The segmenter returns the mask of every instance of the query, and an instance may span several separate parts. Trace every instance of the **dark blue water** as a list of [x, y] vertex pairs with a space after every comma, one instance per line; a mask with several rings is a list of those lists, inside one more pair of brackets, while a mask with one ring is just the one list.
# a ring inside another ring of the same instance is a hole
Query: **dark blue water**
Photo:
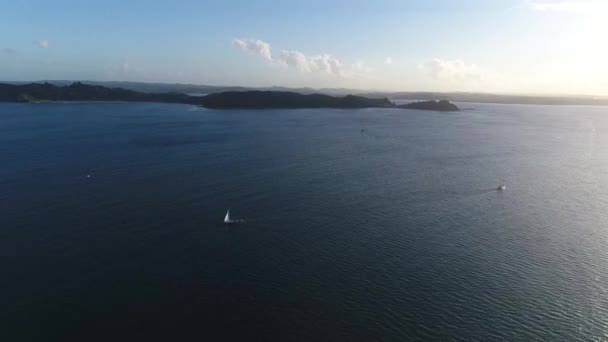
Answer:
[[[214, 111], [179, 105], [145, 104], [1, 104], [0, 115], [0, 341], [140, 341], [158, 339], [181, 341], [247, 340], [312, 341], [400, 341], [409, 340], [584, 341], [608, 339], [608, 108], [495, 105], [473, 105], [475, 110], [451, 114], [387, 109], [345, 110]], [[229, 226], [221, 222], [227, 209], [247, 223]], [[493, 190], [502, 181], [508, 186], [504, 193]]]

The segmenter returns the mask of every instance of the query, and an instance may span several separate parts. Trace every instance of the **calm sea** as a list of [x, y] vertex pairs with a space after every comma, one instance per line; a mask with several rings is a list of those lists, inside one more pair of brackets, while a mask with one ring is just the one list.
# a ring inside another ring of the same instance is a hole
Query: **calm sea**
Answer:
[[[472, 104], [462, 104], [473, 109], [453, 114], [389, 109], [327, 110], [215, 111], [183, 105], [82, 103], [78, 104], [0, 104], [0, 341], [142, 341], [162, 338], [168, 341], [404, 341], [408, 340], [469, 341], [608, 341], [608, 108]], [[244, 224], [224, 225], [222, 221], [227, 209]], [[501, 183], [507, 184], [504, 193], [494, 190]]]

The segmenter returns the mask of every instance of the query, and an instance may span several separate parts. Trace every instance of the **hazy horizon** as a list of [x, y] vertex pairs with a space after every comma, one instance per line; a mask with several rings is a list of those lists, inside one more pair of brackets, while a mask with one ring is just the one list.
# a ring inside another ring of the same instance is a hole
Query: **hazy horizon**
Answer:
[[206, 2], [184, 1], [178, 6], [163, 1], [122, 3], [112, 0], [102, 5], [63, 0], [51, 3], [40, 1], [0, 4], [0, 11], [12, 14], [0, 23], [0, 29], [12, 33], [0, 41], [0, 79], [8, 81], [73, 80], [197, 84], [218, 86], [340, 88], [369, 91], [473, 92], [495, 94], [552, 96], [608, 96], [608, 48], [601, 44], [603, 33], [608, 32], [608, 23], [603, 19], [608, 12], [608, 3], [594, 0], [564, 1], [534, 0], [466, 1], [385, 1], [374, 4], [358, 1], [339, 1], [328, 4], [316, 0], [304, 3], [264, 1], [253, 4], [242, 1]]
[[13, 80], [0, 80], [0, 83], [18, 84], [39, 83], [47, 82], [50, 83], [75, 83], [79, 82], [85, 84], [89, 83], [94, 84], [127, 83], [139, 84], [162, 85], [170, 86], [174, 85], [181, 86], [206, 87], [227, 88], [262, 89], [277, 88], [291, 89], [295, 90], [299, 89], [322, 90], [333, 90], [354, 91], [358, 94], [373, 93], [427, 93], [450, 94], [496, 95], [497, 96], [517, 96], [540, 97], [571, 98], [582, 97], [600, 99], [608, 98], [608, 95], [604, 95], [567, 93], [528, 93], [508, 92], [474, 91], [445, 91], [423, 90], [406, 90], [366, 89], [362, 89], [343, 87], [322, 87], [298, 86], [269, 85], [251, 86], [247, 86], [239, 84], [217, 84], [195, 83], [165, 82], [118, 80], [109, 80], [63, 79], [39, 79], [37, 80], [25, 80], [21, 81]]

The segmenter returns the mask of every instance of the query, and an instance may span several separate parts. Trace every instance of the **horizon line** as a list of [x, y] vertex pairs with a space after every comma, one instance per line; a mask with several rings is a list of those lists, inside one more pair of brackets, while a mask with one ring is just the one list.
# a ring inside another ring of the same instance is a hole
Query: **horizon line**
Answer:
[[463, 91], [418, 90], [390, 90], [349, 88], [339, 87], [323, 87], [319, 88], [310, 86], [283, 86], [279, 85], [261, 86], [229, 85], [219, 85], [199, 83], [160, 82], [148, 81], [114, 80], [69, 79], [40, 79], [38, 80], [17, 81], [15, 80], [0, 80], [0, 83], [10, 84], [11, 83], [48, 83], [59, 82], [84, 83], [88, 82], [107, 83], [125, 83], [146, 84], [169, 85], [194, 86], [203, 87], [261, 89], [272, 88], [301, 89], [320, 90], [335, 90], [352, 91], [359, 92], [352, 94], [369, 93], [425, 93], [448, 94], [494, 95], [501, 96], [523, 96], [530, 97], [571, 98], [602, 99], [608, 99], [608, 95], [563, 93], [526, 93], [504, 92]]

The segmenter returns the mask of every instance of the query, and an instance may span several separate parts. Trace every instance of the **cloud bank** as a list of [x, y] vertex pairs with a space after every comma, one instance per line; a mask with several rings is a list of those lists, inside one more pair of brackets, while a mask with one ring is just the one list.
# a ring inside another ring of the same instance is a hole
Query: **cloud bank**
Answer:
[[420, 65], [419, 69], [425, 73], [438, 80], [459, 81], [475, 80], [477, 81], [481, 80], [481, 73], [478, 67], [474, 64], [467, 64], [460, 60], [444, 60], [437, 58], [435, 58]]
[[270, 44], [260, 40], [244, 39], [233, 39], [233, 45], [238, 48], [244, 51], [259, 55], [268, 61], [272, 61], [271, 49]]
[[42, 48], [48, 48], [50, 45], [49, 41], [45, 39], [41, 39], [43, 40], [37, 40], [33, 43]]
[[304, 73], [321, 72], [331, 75], [340, 76], [344, 74], [344, 66], [338, 59], [328, 54], [323, 54], [316, 56], [308, 56], [298, 51], [293, 51], [283, 50], [279, 58], [278, 62], [289, 67], [293, 67], [299, 71]]
[[317, 55], [308, 55], [296, 50], [282, 50], [278, 57], [273, 57], [270, 44], [261, 40], [245, 39], [234, 39], [232, 42], [234, 46], [243, 51], [258, 55], [275, 65], [294, 69], [302, 73], [320, 73], [333, 76], [344, 77], [350, 77], [366, 73], [371, 72], [372, 68], [368, 67], [362, 62], [347, 64], [332, 55], [325, 53]]

